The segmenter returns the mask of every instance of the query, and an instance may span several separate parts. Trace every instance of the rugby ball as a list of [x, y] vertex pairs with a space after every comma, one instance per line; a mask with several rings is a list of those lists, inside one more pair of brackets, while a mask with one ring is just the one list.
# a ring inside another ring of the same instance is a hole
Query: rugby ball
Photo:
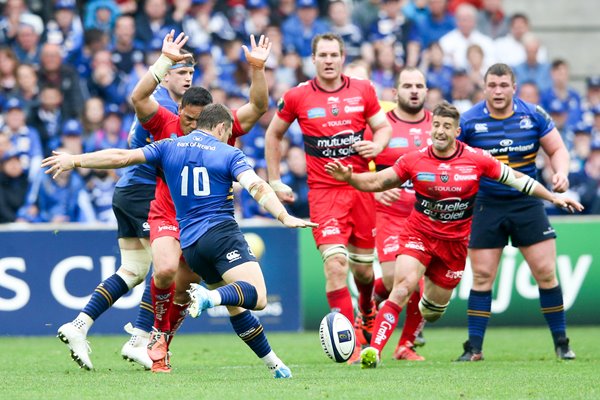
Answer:
[[323, 350], [328, 357], [337, 363], [341, 363], [347, 361], [353, 353], [356, 341], [353, 324], [343, 315], [337, 312], [331, 312], [322, 319], [319, 330], [320, 340]]

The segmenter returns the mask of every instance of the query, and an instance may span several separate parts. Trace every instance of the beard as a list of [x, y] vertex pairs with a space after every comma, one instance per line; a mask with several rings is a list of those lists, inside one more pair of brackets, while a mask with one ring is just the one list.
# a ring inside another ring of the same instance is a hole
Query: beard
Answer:
[[405, 112], [409, 114], [414, 115], [418, 113], [423, 109], [424, 105], [424, 100], [422, 101], [418, 104], [413, 106], [408, 102], [405, 101], [399, 97], [397, 97], [397, 103], [400, 109]]

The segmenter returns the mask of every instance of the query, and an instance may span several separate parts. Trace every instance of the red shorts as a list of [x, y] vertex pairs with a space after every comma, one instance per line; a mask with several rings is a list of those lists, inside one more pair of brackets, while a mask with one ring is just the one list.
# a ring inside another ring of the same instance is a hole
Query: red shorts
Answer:
[[375, 231], [375, 201], [372, 194], [346, 188], [342, 189], [330, 188], [328, 189], [311, 189], [308, 194], [310, 210], [310, 217], [313, 222], [319, 223], [319, 227], [313, 230], [313, 234], [317, 247], [324, 244], [350, 244], [359, 248], [368, 249], [374, 248], [375, 241], [374, 237]]
[[425, 274], [435, 285], [448, 289], [454, 289], [459, 283], [463, 275], [467, 256], [467, 249], [468, 239], [460, 240], [445, 240], [426, 235], [408, 227], [400, 236], [400, 249], [399, 254], [408, 255], [417, 259], [427, 268]]
[[150, 226], [150, 240], [151, 244], [156, 238], [168, 236], [172, 237], [179, 241], [179, 227], [176, 218], [176, 214], [173, 202], [169, 197], [167, 202], [164, 198], [152, 200], [150, 204], [150, 210], [148, 216], [148, 222]]
[[394, 262], [400, 250], [400, 235], [405, 226], [407, 217], [400, 217], [379, 211], [376, 214], [376, 242], [377, 256], [380, 263], [385, 262]]

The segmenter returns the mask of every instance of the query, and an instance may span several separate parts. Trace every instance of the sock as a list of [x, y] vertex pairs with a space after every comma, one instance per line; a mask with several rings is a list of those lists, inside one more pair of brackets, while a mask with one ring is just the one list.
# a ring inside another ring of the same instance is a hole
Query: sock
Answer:
[[145, 289], [138, 309], [138, 314], [135, 322], [133, 326], [136, 328], [148, 333], [152, 331], [152, 327], [154, 323], [154, 311], [152, 303], [152, 298], [150, 284], [149, 282], [145, 285]]
[[374, 299], [377, 306], [382, 302], [388, 298], [390, 293], [385, 286], [382, 277], [375, 279], [374, 284], [373, 293], [374, 291]]
[[354, 281], [358, 290], [359, 295], [358, 298], [358, 302], [359, 310], [364, 314], [368, 314], [374, 306], [372, 298], [373, 294], [374, 281], [367, 283], [363, 283], [359, 282], [355, 277]]
[[220, 287], [210, 293], [216, 295], [217, 293], [220, 297], [220, 301], [217, 297], [213, 297], [213, 301], [214, 305], [228, 305], [241, 307], [247, 309], [255, 309], [258, 298], [258, 294], [255, 287], [247, 282], [243, 281], [237, 281], [230, 284]]
[[285, 364], [277, 357], [277, 356], [274, 351], [271, 350], [267, 355], [261, 358], [261, 359], [269, 369], [270, 370], [274, 370], [278, 368], [280, 366]]
[[467, 312], [468, 318], [468, 325], [469, 341], [472, 347], [478, 350], [482, 350], [483, 341], [488, 323], [491, 313], [492, 291], [481, 291], [471, 290], [468, 301], [468, 308]]
[[170, 314], [172, 301], [175, 291], [175, 285], [174, 281], [168, 288], [163, 289], [156, 287], [153, 277], [150, 282], [152, 301], [154, 312], [154, 326], [161, 332], [170, 332]]
[[376, 318], [373, 331], [373, 337], [372, 335], [370, 346], [378, 350], [380, 355], [384, 347], [393, 333], [398, 323], [399, 315], [403, 308], [391, 301], [387, 301], [379, 311]]
[[88, 315], [91, 319], [95, 320], [104, 312], [114, 304], [118, 299], [129, 291], [129, 288], [122, 278], [115, 273], [97, 286], [90, 299], [82, 311], [84, 313]]
[[186, 316], [186, 311], [189, 305], [190, 304], [179, 304], [173, 302], [171, 308], [169, 316], [170, 323], [171, 329], [173, 335], [179, 328], [183, 322]]
[[251, 349], [261, 359], [266, 356], [272, 351], [265, 334], [263, 327], [257, 317], [252, 314], [248, 309], [242, 313], [235, 316], [230, 317], [230, 321], [234, 330], [237, 334]]
[[421, 297], [419, 290], [415, 290], [411, 296], [406, 307], [406, 317], [401, 336], [399, 341], [399, 345], [404, 345], [410, 347], [414, 345], [415, 338], [422, 329], [425, 322], [419, 310], [418, 304]]
[[539, 289], [541, 310], [547, 323], [552, 335], [555, 347], [556, 347], [558, 339], [566, 337], [566, 318], [564, 310], [562, 291], [560, 285], [557, 285], [556, 287], [548, 289]]
[[352, 299], [349, 291], [347, 287], [344, 287], [339, 289], [326, 293], [328, 303], [332, 312], [339, 312], [343, 315], [352, 323], [354, 322], [354, 312], [352, 303]]
[[72, 322], [72, 323], [75, 327], [79, 329], [87, 336], [87, 333], [94, 322], [94, 320], [90, 318], [86, 313], [80, 312], [76, 318]]

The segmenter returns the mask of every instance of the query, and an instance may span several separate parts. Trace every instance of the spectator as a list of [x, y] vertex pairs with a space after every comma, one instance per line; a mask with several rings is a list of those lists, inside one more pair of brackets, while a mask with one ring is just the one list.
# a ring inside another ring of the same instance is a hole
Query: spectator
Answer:
[[1, 3], [5, 3], [0, 21], [0, 43], [13, 43], [17, 37], [19, 26], [23, 23], [29, 23], [29, 25], [34, 26], [39, 33], [43, 32], [43, 20], [37, 15], [31, 12], [24, 0], [8, 0]]
[[112, 45], [110, 47], [112, 54], [112, 60], [116, 68], [121, 73], [130, 74], [135, 64], [144, 63], [144, 45], [140, 42], [135, 40], [136, 30], [135, 22], [134, 18], [128, 15], [121, 15], [116, 19]]
[[394, 52], [397, 62], [403, 65], [414, 66], [417, 64], [421, 45], [419, 38], [419, 34], [417, 25], [402, 14], [402, 2], [399, 0], [383, 0], [380, 4], [380, 11], [377, 19], [370, 28], [369, 33], [369, 39], [373, 44], [376, 52], [387, 44], [393, 45]]
[[352, 19], [359, 27], [363, 33], [368, 31], [378, 18], [379, 10], [379, 5], [382, 0], [366, 0], [364, 1], [355, 2], [356, 4], [353, 10], [352, 15]]
[[481, 9], [478, 13], [477, 24], [478, 30], [485, 35], [494, 39], [504, 36], [509, 33], [509, 21], [504, 12], [502, 5], [502, 0], [483, 0]]
[[243, 37], [249, 38], [252, 33], [257, 37], [265, 33], [266, 29], [270, 22], [269, 16], [270, 12], [269, 5], [267, 0], [246, 0], [246, 7], [248, 11], [248, 16], [243, 23], [242, 30], [240, 33], [242, 38]]
[[383, 43], [376, 49], [376, 60], [374, 68], [371, 75], [371, 80], [375, 85], [379, 92], [379, 96], [381, 97], [381, 91], [387, 88], [395, 88], [395, 79], [401, 67], [398, 62], [394, 54], [394, 49], [392, 43]]
[[[215, 4], [215, 0], [192, 0], [188, 13], [186, 13], [181, 22], [183, 29], [190, 38], [186, 45], [190, 47], [197, 53], [207, 53], [212, 51], [213, 47], [213, 42], [223, 42], [232, 40], [236, 37], [236, 33], [224, 14], [213, 10]], [[158, 44], [159, 50], [162, 45], [162, 37]]]
[[454, 17], [448, 12], [447, 5], [447, 0], [428, 0], [428, 10], [429, 12], [417, 19], [418, 28], [422, 43], [423, 48], [428, 48], [432, 43], [437, 42], [446, 34], [456, 28], [456, 23]]
[[15, 92], [17, 84], [16, 71], [19, 65], [19, 62], [14, 52], [9, 47], [0, 47], [0, 95], [7, 97]]
[[[494, 40], [495, 54], [496, 59], [507, 64], [513, 68], [520, 64], [526, 62], [526, 51], [523, 43], [523, 39], [530, 31], [529, 19], [525, 14], [517, 13], [510, 18], [510, 30], [508, 34]], [[546, 47], [540, 46], [536, 55], [538, 64], [546, 63], [548, 59]]]
[[88, 178], [85, 186], [85, 190], [90, 203], [91, 209], [85, 209], [85, 222], [95, 222], [111, 224], [116, 224], [116, 218], [113, 211], [112, 204], [112, 199], [118, 176], [114, 170], [94, 169]]
[[469, 77], [476, 87], [479, 89], [483, 88], [484, 84], [484, 75], [486, 70], [483, 67], [484, 54], [482, 49], [479, 45], [475, 44], [471, 44], [467, 49], [467, 58], [468, 62], [467, 71]]
[[517, 85], [520, 85], [525, 82], [533, 82], [542, 93], [549, 90], [551, 86], [550, 66], [548, 63], [539, 61], [540, 45], [538, 38], [531, 33], [526, 33], [522, 39], [522, 44], [525, 51], [525, 61], [514, 68], [514, 70], [517, 80]]
[[443, 36], [440, 40], [440, 44], [444, 52], [446, 58], [446, 62], [454, 67], [463, 69], [467, 67], [467, 49], [470, 44], [478, 44], [482, 49], [484, 53], [484, 68], [488, 68], [494, 61], [494, 48], [492, 39], [478, 31], [476, 27], [477, 10], [472, 6], [468, 4], [462, 4], [457, 8], [455, 16], [457, 28]]
[[99, 29], [91, 28], [84, 31], [84, 46], [75, 53], [68, 59], [64, 61], [68, 64], [74, 67], [80, 77], [80, 87], [85, 90], [87, 87], [87, 81], [91, 76], [92, 64], [92, 58], [95, 53], [101, 50], [107, 50], [109, 41], [108, 35]]
[[600, 74], [595, 76], [590, 76], [586, 78], [586, 95], [582, 107], [584, 114], [583, 118], [585, 122], [590, 126], [593, 122], [593, 117], [594, 115], [593, 110], [600, 106]]
[[426, 95], [424, 107], [429, 110], [431, 111], [438, 105], [444, 101], [445, 101], [445, 99], [442, 92], [439, 88], [428, 88], [427, 94]]
[[560, 100], [566, 105], [568, 112], [567, 126], [571, 128], [575, 126], [582, 118], [581, 99], [577, 91], [569, 86], [569, 65], [564, 59], [557, 59], [552, 62], [550, 71], [552, 86], [547, 90], [542, 92], [542, 104], [546, 107], [556, 99]]
[[100, 50], [93, 55], [92, 62], [92, 74], [91, 78], [88, 82], [88, 89], [90, 96], [97, 96], [102, 98], [108, 103], [112, 103], [120, 105], [125, 103], [127, 95], [126, 91], [127, 87], [126, 76], [119, 74], [113, 62], [111, 53], [107, 50]]
[[452, 104], [462, 113], [471, 108], [473, 105], [472, 97], [475, 91], [475, 86], [473, 82], [470, 78], [466, 70], [456, 70], [452, 77]]
[[92, 28], [100, 30], [109, 35], [113, 30], [116, 18], [120, 15], [120, 10], [114, 0], [93, 0], [86, 3], [86, 9], [84, 19], [84, 26], [86, 31]]
[[82, 123], [83, 137], [84, 141], [95, 135], [96, 132], [102, 128], [102, 123], [104, 120], [104, 101], [98, 97], [92, 97], [85, 101], [82, 116]]
[[526, 81], [517, 86], [518, 92], [518, 97], [524, 101], [530, 103], [538, 105], [540, 104], [540, 97], [539, 90], [535, 82]]
[[24, 102], [24, 111], [27, 117], [29, 117], [32, 107], [39, 105], [39, 87], [37, 73], [34, 67], [30, 64], [22, 64], [17, 67], [16, 74], [16, 82], [17, 84], [15, 94], [18, 97]]
[[283, 41], [287, 51], [295, 51], [304, 59], [309, 59], [311, 55], [311, 42], [314, 36], [327, 32], [329, 29], [329, 24], [318, 17], [318, 5], [316, 0], [296, 0], [296, 13], [291, 16], [282, 24]]
[[361, 56], [361, 50], [363, 43], [363, 34], [359, 27], [351, 22], [351, 16], [348, 4], [343, 0], [333, 0], [329, 2], [328, 15], [331, 27], [331, 31], [339, 35], [344, 40], [346, 52], [346, 62], [351, 62]]
[[91, 137], [86, 140], [85, 145], [85, 152], [91, 152], [111, 148], [128, 148], [127, 139], [127, 132], [123, 130], [123, 115], [118, 105], [116, 104], [107, 104], [104, 111], [104, 117], [101, 129], [96, 131]]
[[449, 101], [451, 100], [452, 82], [452, 77], [455, 69], [450, 65], [446, 64], [444, 60], [444, 53], [439, 43], [433, 42], [423, 53], [421, 60], [421, 64], [420, 69], [425, 72], [427, 85], [428, 89], [437, 88], [443, 93], [443, 98]]
[[290, 213], [291, 213], [299, 218], [309, 218], [308, 191], [307, 176], [307, 172], [305, 154], [301, 147], [293, 146], [288, 149], [286, 160], [289, 168], [289, 172], [282, 176], [282, 182], [291, 188], [295, 198], [294, 202], [286, 205]]
[[62, 93], [57, 86], [48, 85], [41, 88], [39, 99], [40, 101], [39, 105], [32, 107], [31, 111], [27, 120], [27, 124], [39, 132], [43, 153], [44, 157], [50, 156], [52, 151], [58, 147], [60, 142], [60, 135], [59, 130], [64, 118], [61, 109], [63, 101]]
[[79, 16], [76, 12], [76, 4], [75, 0], [57, 0], [54, 6], [54, 19], [49, 21], [46, 26], [45, 41], [47, 43], [55, 44], [60, 46], [63, 59], [70, 59], [83, 47], [84, 35], [83, 25]]
[[51, 85], [56, 86], [60, 89], [63, 97], [63, 113], [65, 118], [73, 118], [79, 116], [83, 103], [83, 98], [79, 83], [79, 79], [74, 69], [70, 66], [62, 62], [59, 45], [47, 43], [43, 45], [41, 52], [41, 60], [39, 74], [39, 84], [43, 86]]
[[10, 141], [11, 145], [10, 149], [17, 155], [22, 166], [30, 181], [34, 181], [38, 175], [41, 168], [42, 150], [39, 133], [32, 127], [27, 125], [22, 101], [15, 97], [8, 99], [5, 105], [5, 120], [2, 129], [2, 134], [7, 136]]
[[28, 178], [22, 166], [17, 151], [10, 151], [0, 156], [0, 224], [13, 222], [16, 220], [18, 211], [25, 201], [28, 185]]
[[81, 154], [83, 151], [83, 143], [82, 136], [83, 130], [81, 125], [79, 121], [75, 119], [69, 119], [62, 125], [61, 134], [61, 145], [65, 150], [67, 152], [71, 154]]
[[40, 41], [40, 37], [43, 31], [43, 24], [40, 19], [39, 24], [36, 19], [22, 21], [24, 19], [21, 17], [22, 22], [18, 25], [16, 39], [12, 48], [18, 59], [22, 63], [39, 64], [41, 46]]
[[145, 0], [143, 13], [136, 14], [136, 38], [144, 43], [150, 43], [157, 40], [162, 43], [163, 38], [172, 30], [179, 32], [183, 31], [181, 27], [172, 17], [168, 10], [168, 5], [166, 0]]

